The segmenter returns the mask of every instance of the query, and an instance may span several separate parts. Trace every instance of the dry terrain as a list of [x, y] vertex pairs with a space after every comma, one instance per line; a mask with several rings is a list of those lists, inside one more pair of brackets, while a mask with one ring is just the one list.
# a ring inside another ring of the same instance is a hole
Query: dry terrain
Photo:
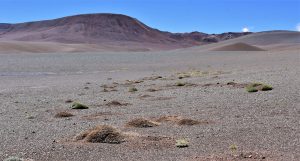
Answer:
[[[55, 161], [120, 160], [140, 160], [144, 161], [163, 160], [197, 161], [208, 160], [227, 161], [236, 160], [254, 161], [258, 160], [279, 161], [300, 161], [300, 107], [299, 92], [300, 88], [299, 65], [300, 60], [299, 51], [300, 37], [298, 32], [277, 31], [276, 32], [257, 33], [213, 44], [190, 48], [159, 52], [82, 52], [70, 53], [66, 52], [52, 53], [52, 47], [47, 46], [50, 51], [43, 53], [25, 53], [13, 52], [0, 54], [0, 160], [13, 156], [38, 161], [51, 160]], [[259, 88], [257, 92], [247, 92], [249, 84], [258, 82], [270, 85], [274, 89]], [[54, 48], [61, 46], [51, 42]]]

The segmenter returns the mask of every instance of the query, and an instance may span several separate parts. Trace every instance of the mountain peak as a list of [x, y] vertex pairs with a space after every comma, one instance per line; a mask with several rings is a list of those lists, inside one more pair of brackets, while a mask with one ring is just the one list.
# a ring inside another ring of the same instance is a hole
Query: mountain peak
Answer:
[[212, 36], [208, 34], [199, 32], [185, 33], [177, 33], [163, 32], [148, 26], [136, 19], [122, 14], [100, 13], [95, 14], [84, 14], [71, 16], [50, 20], [12, 24], [0, 24], [0, 40], [7, 40], [11, 41], [15, 40], [20, 41], [49, 42], [55, 42], [73, 44], [107, 44], [107, 43], [125, 46], [129, 43], [138, 43], [144, 46], [148, 46], [152, 48], [174, 49], [178, 48], [187, 47], [221, 41], [245, 35], [245, 33], [232, 33], [229, 37], [223, 34], [216, 35]]

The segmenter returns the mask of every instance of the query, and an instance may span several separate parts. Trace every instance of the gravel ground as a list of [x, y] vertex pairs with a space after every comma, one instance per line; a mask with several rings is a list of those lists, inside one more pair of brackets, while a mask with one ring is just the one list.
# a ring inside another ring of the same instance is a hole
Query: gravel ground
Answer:
[[[293, 161], [300, 160], [300, 139], [299, 62], [299, 51], [261, 52], [200, 52], [193, 49], [158, 53], [96, 53], [20, 54], [1, 54], [0, 63], [0, 160], [13, 156], [32, 159], [38, 161], [53, 160], [57, 161], [118, 160], [219, 160], [280, 160]], [[118, 144], [92, 143], [73, 142], [72, 138], [82, 131], [91, 128], [97, 125], [111, 125], [125, 132], [137, 133], [141, 137]], [[125, 126], [126, 122], [136, 118], [156, 119], [162, 116], [174, 116], [175, 115], [208, 123], [191, 126], [180, 126], [170, 122], [165, 122], [156, 127], [148, 128], [135, 128]], [[275, 88], [271, 91], [261, 91], [254, 93], [248, 93], [243, 87], [227, 85], [228, 81], [240, 84], [254, 82], [261, 82], [269, 84]], [[89, 106], [87, 110], [72, 110], [69, 103], [64, 102], [69, 99], [78, 101]], [[203, 74], [180, 79], [177, 73], [198, 70]], [[176, 148], [175, 139], [186, 138], [189, 142], [189, 148]], [[61, 111], [68, 111], [76, 116], [68, 118], [54, 118], [55, 114]], [[126, 106], [108, 106], [107, 103], [114, 100], [129, 104]], [[116, 91], [103, 92], [102, 85], [113, 86]], [[129, 88], [133, 86], [139, 90], [135, 92], [128, 92]], [[184, 86], [175, 86], [179, 82], [191, 84]], [[131, 82], [126, 80], [143, 80], [142, 82]], [[150, 88], [159, 89], [149, 93]], [[152, 76], [162, 76], [157, 80]], [[141, 139], [153, 137], [157, 139]], [[144, 79], [151, 76], [153, 79]]]

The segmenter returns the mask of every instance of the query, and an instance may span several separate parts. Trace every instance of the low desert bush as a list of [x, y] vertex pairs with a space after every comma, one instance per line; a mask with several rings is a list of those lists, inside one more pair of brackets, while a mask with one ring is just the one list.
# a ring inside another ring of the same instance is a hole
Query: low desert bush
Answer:
[[85, 105], [78, 102], [73, 102], [71, 106], [72, 109], [88, 109], [89, 107]]
[[245, 88], [247, 89], [245, 90], [249, 92], [252, 93], [250, 92], [264, 91], [268, 91], [273, 89], [273, 87], [269, 85], [261, 83], [252, 83], [248, 84]]
[[157, 122], [153, 121], [142, 118], [138, 118], [133, 120], [132, 120], [127, 123], [127, 126], [141, 128], [146, 128], [158, 126], [160, 124]]

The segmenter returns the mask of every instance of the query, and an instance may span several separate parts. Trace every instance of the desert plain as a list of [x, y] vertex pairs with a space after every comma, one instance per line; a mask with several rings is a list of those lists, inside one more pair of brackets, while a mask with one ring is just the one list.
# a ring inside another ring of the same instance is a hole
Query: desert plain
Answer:
[[[13, 156], [30, 160], [42, 161], [47, 160], [73, 161], [102, 160], [140, 160], [144, 161], [163, 160], [182, 160], [191, 161], [214, 160], [245, 160], [292, 161], [300, 160], [300, 109], [299, 90], [300, 32], [280, 31], [253, 33], [253, 34], [212, 44], [164, 51], [133, 52], [129, 51], [103, 52], [35, 52], [1, 52], [0, 58], [0, 161]], [[110, 136], [121, 135], [121, 140], [116, 142], [75, 139], [84, 131], [103, 125], [113, 128], [118, 133]], [[272, 90], [249, 93], [245, 88], [248, 84], [259, 82], [272, 86]], [[74, 101], [86, 105], [89, 109], [71, 109]], [[175, 142], [181, 139], [185, 141], [187, 147], [178, 147]]]

